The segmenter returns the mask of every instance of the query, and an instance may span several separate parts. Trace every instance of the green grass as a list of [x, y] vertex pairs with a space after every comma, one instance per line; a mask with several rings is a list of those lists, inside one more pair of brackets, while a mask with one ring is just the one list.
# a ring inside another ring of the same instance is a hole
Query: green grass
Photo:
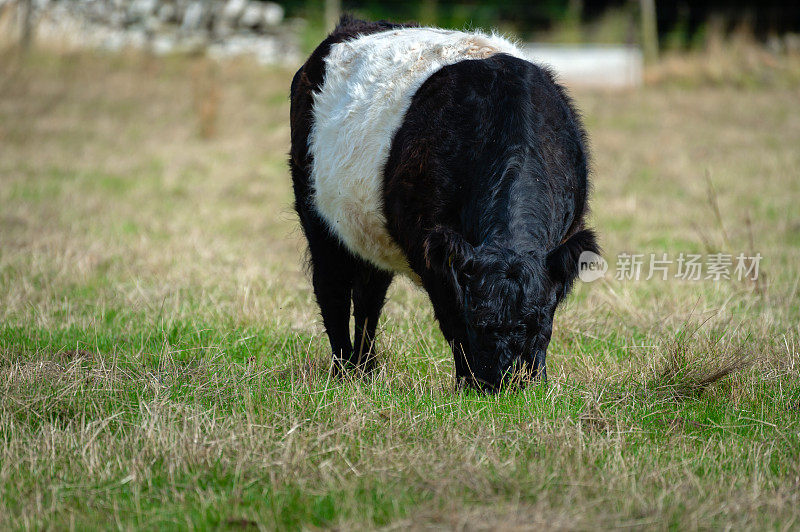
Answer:
[[[782, 388], [745, 373], [711, 389], [691, 386], [693, 375], [645, 378], [631, 374], [601, 385], [559, 375], [548, 385], [490, 397], [435, 386], [442, 378], [396, 361], [391, 371], [421, 373], [414, 383], [382, 375], [373, 381], [338, 382], [327, 377], [320, 354], [308, 355], [309, 337], [263, 329], [216, 328], [194, 322], [150, 323], [142, 316], [122, 316], [93, 330], [5, 327], [0, 331], [1, 369], [6, 378], [2, 422], [5, 458], [0, 492], [14, 524], [25, 526], [156, 526], [219, 527], [245, 523], [268, 527], [332, 526], [348, 522], [369, 527], [416, 520], [421, 510], [431, 523], [447, 524], [455, 507], [480, 514], [511, 504], [502, 518], [576, 504], [598, 510], [603, 523], [619, 523], [657, 517], [679, 527], [687, 525], [685, 506], [714, 503], [723, 507], [732, 500], [749, 505], [747, 514], [707, 513], [694, 524], [714, 528], [733, 520], [742, 525], [779, 526], [787, 516], [771, 513], [776, 506], [791, 514], [800, 437], [796, 430], [800, 387]], [[571, 515], [565, 525], [589, 525], [588, 516]], [[614, 357], [619, 345], [586, 346]], [[714, 491], [706, 492], [708, 479], [714, 479]]]
[[[575, 93], [589, 125], [594, 167], [593, 220], [611, 264], [619, 251], [685, 253], [760, 251], [764, 257], [761, 284], [741, 282], [617, 281], [612, 278], [579, 287], [558, 314], [548, 358], [549, 383], [488, 396], [456, 388], [451, 357], [424, 294], [402, 279], [393, 285], [379, 335], [380, 368], [373, 377], [331, 378], [327, 345], [303, 266], [303, 241], [294, 218], [286, 162], [289, 71], [262, 69], [242, 61], [212, 67], [197, 58], [36, 54], [0, 86], [0, 121], [0, 529], [477, 528], [793, 528], [800, 517], [800, 369], [796, 266], [800, 253], [794, 234], [800, 219], [797, 89], [774, 86], [750, 89], [650, 87], [629, 94]], [[199, 111], [212, 88], [220, 93], [217, 110]]]

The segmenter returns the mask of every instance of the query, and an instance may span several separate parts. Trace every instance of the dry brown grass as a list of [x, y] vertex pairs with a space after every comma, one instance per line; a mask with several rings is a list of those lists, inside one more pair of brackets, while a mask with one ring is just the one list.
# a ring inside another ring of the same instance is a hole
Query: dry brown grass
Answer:
[[800, 357], [798, 353], [798, 306], [800, 122], [797, 87], [778, 84], [757, 88], [654, 86], [628, 94], [579, 93], [574, 96], [586, 117], [594, 154], [593, 223], [601, 234], [607, 257], [627, 252], [762, 252], [762, 283], [604, 280], [581, 286], [556, 319], [547, 386], [486, 398], [454, 389], [451, 360], [423, 294], [404, 281], [395, 284], [380, 331], [381, 368], [374, 379], [331, 380], [325, 342], [302, 264], [303, 243], [290, 209], [291, 195], [286, 165], [289, 71], [260, 69], [244, 61], [210, 66], [197, 59], [82, 54], [35, 54], [0, 84], [0, 463], [0, 528], [302, 527], [377, 528], [701, 528], [793, 528], [800, 508]]
[[781, 53], [771, 52], [755, 41], [751, 34], [745, 31], [741, 31], [727, 39], [719, 33], [712, 33], [705, 47], [690, 53], [682, 52], [667, 53], [661, 61], [646, 70], [646, 82], [653, 84], [675, 84], [688, 87], [707, 86], [732, 86], [743, 88], [758, 89], [765, 86], [796, 87], [800, 80], [800, 53], [793, 51]]

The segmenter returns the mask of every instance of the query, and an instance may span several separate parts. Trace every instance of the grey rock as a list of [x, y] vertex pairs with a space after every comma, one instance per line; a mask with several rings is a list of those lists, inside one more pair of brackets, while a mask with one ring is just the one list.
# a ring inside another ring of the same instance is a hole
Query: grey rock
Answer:
[[120, 28], [124, 26], [127, 18], [124, 12], [118, 11], [109, 13], [106, 17], [101, 16], [97, 20], [103, 21], [104, 19], [107, 20], [109, 25], [115, 28]]
[[239, 26], [247, 28], [258, 28], [264, 21], [264, 12], [261, 3], [257, 2], [249, 2], [246, 6], [239, 20]]
[[223, 19], [227, 22], [232, 24], [236, 22], [246, 9], [247, 5], [247, 0], [228, 0], [223, 9], [221, 14]]
[[181, 30], [188, 31], [199, 29], [203, 20], [203, 6], [201, 2], [195, 1], [188, 6], [184, 14], [181, 26]]
[[144, 18], [151, 15], [156, 11], [158, 0], [133, 0], [130, 4], [128, 11], [129, 15], [138, 18]]
[[178, 21], [178, 13], [176, 8], [173, 4], [169, 3], [163, 3], [158, 9], [157, 14], [157, 18], [163, 23], [174, 23]]
[[266, 2], [263, 6], [263, 13], [264, 23], [269, 26], [275, 26], [281, 23], [284, 17], [284, 8], [278, 4], [271, 2]]
[[145, 32], [149, 34], [154, 34], [160, 29], [162, 25], [159, 19], [155, 16], [148, 16], [141, 25]]
[[151, 48], [154, 53], [159, 55], [168, 54], [176, 49], [176, 41], [173, 36], [165, 35], [156, 35], [151, 42]]

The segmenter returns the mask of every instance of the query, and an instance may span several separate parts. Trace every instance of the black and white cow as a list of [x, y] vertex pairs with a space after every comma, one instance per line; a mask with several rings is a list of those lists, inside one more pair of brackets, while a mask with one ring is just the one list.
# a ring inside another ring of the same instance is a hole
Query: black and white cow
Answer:
[[[372, 343], [386, 293], [395, 273], [407, 274], [426, 289], [442, 331], [454, 351], [457, 378], [484, 389], [496, 389], [512, 373], [545, 377], [545, 357], [556, 307], [571, 289], [581, 252], [598, 249], [593, 232], [584, 228], [587, 199], [587, 148], [581, 122], [568, 97], [548, 71], [527, 61], [517, 46], [498, 36], [344, 18], [295, 75], [291, 89], [291, 169], [297, 210], [309, 247], [314, 289], [333, 352], [335, 368], [374, 366]], [[354, 343], [348, 330], [351, 304], [355, 322]]]

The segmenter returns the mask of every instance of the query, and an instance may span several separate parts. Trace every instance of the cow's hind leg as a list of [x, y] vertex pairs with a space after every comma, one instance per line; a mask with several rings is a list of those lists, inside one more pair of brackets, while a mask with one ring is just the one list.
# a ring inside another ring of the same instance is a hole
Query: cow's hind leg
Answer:
[[352, 291], [356, 272], [356, 259], [337, 241], [331, 237], [323, 226], [311, 227], [309, 223], [305, 228], [309, 244], [312, 273], [313, 289], [322, 315], [323, 323], [331, 345], [335, 372], [352, 365], [353, 351], [350, 339], [350, 315]]
[[393, 274], [376, 268], [368, 264], [362, 264], [355, 278], [353, 290], [353, 312], [355, 325], [354, 344], [354, 363], [368, 371], [374, 368], [374, 355], [373, 346], [377, 324], [386, 296], [388, 288], [393, 278]]

